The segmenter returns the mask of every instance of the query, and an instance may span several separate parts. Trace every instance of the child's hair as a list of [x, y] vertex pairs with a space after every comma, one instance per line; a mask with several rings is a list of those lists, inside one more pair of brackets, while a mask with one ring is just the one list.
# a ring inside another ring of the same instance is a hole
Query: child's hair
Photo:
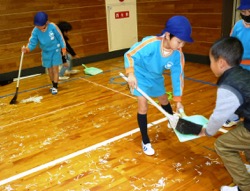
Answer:
[[219, 59], [219, 58], [223, 58], [231, 67], [240, 65], [242, 59], [243, 51], [243, 47], [241, 41], [234, 37], [224, 37], [214, 43], [210, 49], [210, 53], [213, 57], [215, 60], [215, 61]]
[[60, 23], [59, 21], [57, 25], [58, 27], [61, 31], [62, 33], [67, 32], [71, 30], [72, 30], [72, 25], [69, 23], [65, 21], [60, 21]]

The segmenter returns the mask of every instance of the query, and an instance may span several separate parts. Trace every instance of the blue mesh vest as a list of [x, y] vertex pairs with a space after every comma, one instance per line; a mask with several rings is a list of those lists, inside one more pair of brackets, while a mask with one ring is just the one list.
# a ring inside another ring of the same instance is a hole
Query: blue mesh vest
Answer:
[[225, 85], [230, 86], [239, 92], [243, 99], [243, 103], [240, 106], [236, 111], [235, 113], [241, 117], [245, 118], [244, 119], [244, 127], [248, 129], [250, 132], [250, 71], [244, 69], [239, 66], [236, 66], [224, 72], [224, 74], [219, 78], [218, 83], [217, 81], [218, 86]]

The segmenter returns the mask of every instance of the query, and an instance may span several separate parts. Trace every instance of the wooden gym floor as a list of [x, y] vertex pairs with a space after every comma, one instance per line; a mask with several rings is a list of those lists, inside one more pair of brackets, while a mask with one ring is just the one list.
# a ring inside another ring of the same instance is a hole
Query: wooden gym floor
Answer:
[[[79, 66], [74, 68], [82, 71], [78, 74], [72, 75], [70, 79], [60, 82], [58, 95], [52, 95], [49, 91], [50, 82], [47, 74], [32, 77], [21, 80], [17, 99], [18, 103], [14, 105], [8, 104], [14, 95], [16, 88], [16, 82], [0, 87], [0, 134], [1, 138], [0, 145], [0, 190], [34, 190], [93, 191], [116, 190], [186, 191], [206, 191], [219, 190], [221, 185], [228, 185], [233, 181], [225, 169], [213, 146], [215, 139], [222, 133], [210, 138], [204, 137], [180, 143], [173, 130], [168, 128], [166, 119], [154, 106], [150, 105], [148, 114], [149, 134], [152, 144], [156, 152], [155, 156], [147, 156], [141, 152], [141, 138], [136, 118], [137, 110], [137, 102], [135, 97], [131, 96], [124, 80], [119, 77], [119, 72], [124, 72], [123, 58], [121, 57], [89, 64], [87, 66], [103, 69], [103, 73], [93, 76], [88, 76], [83, 73], [83, 68]], [[183, 101], [187, 115], [199, 114], [209, 117], [215, 104], [216, 88], [216, 79], [210, 70], [209, 66], [195, 63], [186, 63], [185, 70], [185, 85]], [[167, 91], [172, 91], [169, 73], [166, 70], [166, 83]]]

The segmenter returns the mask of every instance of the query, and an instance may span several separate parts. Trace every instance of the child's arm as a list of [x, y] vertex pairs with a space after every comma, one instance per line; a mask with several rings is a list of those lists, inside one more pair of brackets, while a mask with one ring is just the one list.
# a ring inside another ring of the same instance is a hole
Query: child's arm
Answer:
[[[241, 94], [237, 93], [237, 95], [232, 91], [230, 89], [224, 88], [218, 88], [217, 94], [216, 105], [216, 106], [212, 114], [209, 119], [209, 123], [208, 121], [207, 127], [204, 133], [208, 136], [212, 136], [216, 133], [226, 120], [230, 118], [230, 116], [232, 116], [239, 107], [243, 101], [243, 98], [238, 96]], [[238, 90], [233, 90], [236, 91]]]
[[128, 52], [124, 54], [124, 61], [126, 74], [128, 75], [128, 84], [132, 91], [137, 87], [137, 81], [134, 75], [134, 59], [131, 54], [132, 53]]
[[137, 86], [137, 80], [134, 74], [134, 65], [138, 63], [136, 62], [140, 63], [141, 55], [140, 55], [142, 50], [138, 47], [138, 44], [140, 43], [136, 43], [135, 45], [131, 47], [129, 51], [127, 51], [124, 55], [124, 59], [125, 71], [128, 76], [128, 84], [131, 89], [132, 90], [136, 88]]
[[61, 46], [62, 49], [62, 53], [65, 57], [66, 53], [66, 43], [60, 30], [57, 26], [58, 25], [56, 25], [53, 23], [50, 24], [54, 25], [55, 29], [54, 31], [55, 35], [59, 42]]
[[[129, 85], [132, 89], [136, 87], [137, 87], [137, 80], [134, 74], [134, 66], [139, 65], [143, 65], [144, 63], [143, 59], [144, 59], [150, 55], [153, 50], [154, 52], [155, 48], [156, 45], [159, 49], [158, 44], [153, 44], [159, 40], [154, 37], [146, 37], [140, 42], [138, 42], [133, 45], [130, 49], [130, 50], [125, 53], [124, 56], [124, 62], [126, 74], [128, 75], [128, 81]], [[147, 69], [146, 68], [144, 72], [146, 72]]]
[[142, 58], [150, 55], [150, 52], [156, 47], [152, 47], [151, 43], [153, 43], [157, 40], [153, 37], [146, 37], [140, 42], [135, 43], [124, 55], [124, 64], [125, 66], [126, 74], [133, 73], [134, 73], [134, 65], [143, 63], [142, 62]]
[[31, 33], [31, 35], [29, 39], [29, 41], [27, 45], [27, 46], [22, 48], [22, 52], [27, 53], [33, 51], [36, 47], [38, 43], [38, 38], [37, 34], [38, 35], [36, 31], [37, 31], [36, 28], [34, 28]]
[[74, 57], [76, 56], [76, 54], [74, 50], [71, 46], [67, 40], [66, 43], [66, 49], [69, 54]]
[[183, 107], [181, 103], [182, 99], [183, 90], [184, 86], [184, 66], [185, 62], [184, 60], [184, 56], [182, 52], [178, 52], [181, 53], [175, 58], [173, 66], [170, 69], [171, 73], [171, 77], [173, 92], [173, 100], [178, 103], [180, 108], [177, 106], [177, 110]]

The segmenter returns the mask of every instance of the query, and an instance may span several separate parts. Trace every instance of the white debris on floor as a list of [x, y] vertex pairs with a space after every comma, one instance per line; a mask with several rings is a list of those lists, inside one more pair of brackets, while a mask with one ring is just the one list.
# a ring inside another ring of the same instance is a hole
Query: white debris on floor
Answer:
[[43, 96], [33, 96], [35, 97], [31, 97], [27, 99], [21, 100], [21, 103], [27, 103], [32, 102], [37, 103], [41, 103], [41, 101], [43, 98]]

